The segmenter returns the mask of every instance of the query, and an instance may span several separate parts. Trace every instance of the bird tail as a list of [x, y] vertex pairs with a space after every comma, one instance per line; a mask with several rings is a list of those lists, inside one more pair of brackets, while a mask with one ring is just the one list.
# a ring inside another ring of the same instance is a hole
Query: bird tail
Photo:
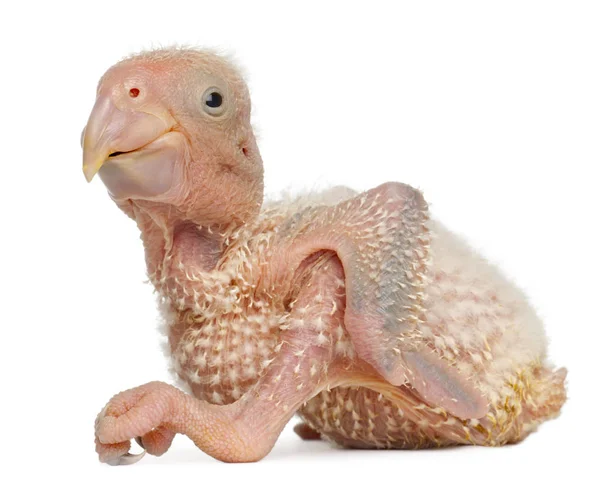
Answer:
[[528, 394], [524, 399], [523, 424], [521, 435], [523, 437], [533, 431], [543, 422], [547, 420], [556, 418], [560, 413], [562, 407], [566, 401], [566, 382], [567, 370], [563, 368], [557, 370], [544, 366], [540, 366], [534, 370], [530, 383]]

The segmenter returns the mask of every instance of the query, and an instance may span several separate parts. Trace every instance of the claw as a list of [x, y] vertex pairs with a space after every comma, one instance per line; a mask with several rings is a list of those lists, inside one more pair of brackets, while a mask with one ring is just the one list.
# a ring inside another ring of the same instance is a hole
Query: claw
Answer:
[[142, 440], [141, 436], [137, 436], [139, 437], [135, 437], [135, 440], [138, 445], [143, 449], [145, 450], [146, 449], [142, 442]]
[[123, 455], [116, 459], [106, 461], [106, 463], [112, 466], [126, 465], [130, 465], [135, 463], [139, 461], [143, 458], [146, 453], [145, 449], [141, 454], [135, 454], [127, 453]]
[[142, 444], [141, 437], [136, 437], [135, 440], [137, 443], [143, 450], [140, 454], [132, 454], [128, 452], [125, 454], [117, 458], [112, 460], [106, 461], [106, 463], [112, 466], [129, 465], [135, 464], [139, 461], [145, 456], [146, 452], [144, 445]]

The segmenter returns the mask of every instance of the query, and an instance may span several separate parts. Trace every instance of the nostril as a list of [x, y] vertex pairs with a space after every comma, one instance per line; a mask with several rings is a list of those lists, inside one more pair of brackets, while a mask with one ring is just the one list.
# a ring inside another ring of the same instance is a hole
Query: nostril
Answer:
[[129, 96], [133, 98], [135, 98], [139, 96], [140, 92], [141, 91], [137, 88], [131, 88], [129, 91]]

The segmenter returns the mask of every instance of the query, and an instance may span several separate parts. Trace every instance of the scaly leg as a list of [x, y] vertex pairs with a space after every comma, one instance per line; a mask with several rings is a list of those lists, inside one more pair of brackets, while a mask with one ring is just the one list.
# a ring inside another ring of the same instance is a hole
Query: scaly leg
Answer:
[[[153, 382], [121, 393], [114, 397], [99, 415], [96, 426], [97, 449], [101, 461], [113, 463], [128, 463], [135, 459], [129, 455], [121, 459], [130, 448], [129, 440], [144, 435], [144, 447], [152, 440], [149, 436], [166, 430], [169, 437], [175, 433], [186, 434], [203, 451], [217, 459], [229, 462], [241, 462], [256, 461], [268, 454], [286, 424], [302, 404], [324, 388], [325, 384], [310, 380], [310, 363], [316, 359], [312, 357], [297, 362], [292, 369], [284, 365], [269, 372], [254, 389], [232, 405], [219, 406], [198, 400], [165, 383]], [[159, 447], [158, 454], [165, 451], [169, 444]], [[295, 374], [294, 368], [301, 365]]]
[[167, 450], [174, 433], [186, 434], [203, 451], [217, 459], [229, 462], [245, 462], [259, 460], [268, 454], [285, 425], [301, 405], [326, 387], [334, 387], [339, 381], [336, 360], [332, 347], [334, 338], [331, 328], [343, 319], [343, 293], [337, 300], [320, 296], [331, 292], [331, 279], [339, 279], [341, 267], [335, 266], [315, 276], [294, 305], [290, 325], [275, 359], [253, 389], [231, 405], [219, 406], [198, 400], [165, 383], [153, 382], [121, 393], [114, 397], [100, 414], [96, 424], [97, 449], [101, 461], [127, 463], [137, 460], [128, 453], [131, 439], [142, 436], [142, 443], [151, 453], [159, 454]]

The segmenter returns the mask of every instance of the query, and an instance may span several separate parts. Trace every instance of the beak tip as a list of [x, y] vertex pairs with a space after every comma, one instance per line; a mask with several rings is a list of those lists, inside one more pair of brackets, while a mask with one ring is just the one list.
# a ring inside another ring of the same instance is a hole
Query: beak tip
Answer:
[[90, 183], [94, 177], [97, 171], [98, 170], [93, 169], [89, 169], [91, 168], [87, 166], [84, 166], [83, 171], [84, 176], [88, 184], [89, 183]]

